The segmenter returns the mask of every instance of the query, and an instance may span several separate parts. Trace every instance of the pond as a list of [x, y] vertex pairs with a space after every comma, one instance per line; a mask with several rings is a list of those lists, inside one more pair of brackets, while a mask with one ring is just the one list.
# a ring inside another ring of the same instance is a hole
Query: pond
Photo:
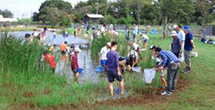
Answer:
[[[78, 57], [79, 67], [84, 68], [83, 73], [80, 74], [79, 78], [79, 82], [81, 83], [86, 81], [90, 81], [96, 83], [98, 83], [99, 79], [99, 74], [98, 72], [97, 74], [95, 70], [98, 63], [98, 61], [92, 59], [91, 57], [91, 53], [90, 49], [83, 49], [81, 53], [80, 53]], [[75, 37], [70, 35], [68, 37], [64, 38], [62, 35], [56, 34], [56, 38], [52, 37], [55, 35], [51, 32], [48, 32], [46, 40], [46, 44], [54, 44], [59, 45], [65, 41], [69, 42], [68, 43], [68, 45], [75, 44], [86, 44], [89, 42], [85, 39], [83, 39], [79, 37]], [[68, 76], [69, 79], [72, 79], [73, 77], [73, 71], [72, 73], [70, 66], [71, 68], [71, 62], [67, 61], [66, 62], [61, 60], [60, 56], [61, 56], [60, 52], [60, 48], [58, 46], [57, 48], [58, 52], [53, 54], [59, 58], [55, 59], [57, 61], [56, 74], [58, 74]], [[19, 31], [15, 32], [9, 32], [9, 34], [12, 34], [18, 37], [19, 38], [24, 39], [24, 35], [27, 33], [31, 34], [34, 32], [32, 31]], [[78, 46], [80, 45], [75, 45]]]

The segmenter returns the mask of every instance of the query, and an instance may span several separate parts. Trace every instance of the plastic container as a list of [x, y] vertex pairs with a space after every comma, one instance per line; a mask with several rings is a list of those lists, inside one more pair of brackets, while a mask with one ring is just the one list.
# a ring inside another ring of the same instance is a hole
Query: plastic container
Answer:
[[105, 69], [103, 68], [105, 67], [99, 66], [96, 67], [96, 72], [104, 72]]
[[82, 73], [83, 71], [83, 69], [82, 68], [78, 68], [77, 71], [78, 73]]

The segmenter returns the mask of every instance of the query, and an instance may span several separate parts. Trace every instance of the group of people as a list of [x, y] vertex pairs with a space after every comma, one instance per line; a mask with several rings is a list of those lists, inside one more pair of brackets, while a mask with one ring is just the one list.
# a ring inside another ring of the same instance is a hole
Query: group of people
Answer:
[[[190, 56], [192, 51], [195, 47], [192, 33], [190, 32], [190, 28], [189, 26], [185, 26], [184, 25], [183, 30], [181, 25], [175, 25], [174, 27], [174, 31], [172, 31], [171, 35], [173, 39], [172, 42], [171, 47], [171, 51], [161, 50], [163, 49], [154, 45], [151, 46], [150, 50], [152, 50], [154, 60], [155, 59], [156, 59], [157, 65], [155, 68], [156, 71], [160, 71], [161, 73], [161, 79], [166, 90], [162, 92], [161, 95], [171, 95], [176, 90], [178, 77], [179, 75], [179, 70], [181, 66], [181, 62], [182, 64], [185, 59], [186, 67], [183, 73], [190, 73], [191, 71], [191, 63]], [[117, 42], [111, 42], [113, 43], [108, 42], [105, 47], [102, 48], [100, 52], [100, 63], [105, 69], [106, 67], [108, 77], [110, 93], [112, 95], [114, 94], [113, 89], [113, 83], [115, 80], [119, 81], [120, 86], [121, 94], [123, 94], [124, 86], [124, 84], [122, 76], [123, 70], [121, 64], [122, 66], [122, 60], [127, 66], [127, 71], [132, 70], [133, 67], [137, 66], [138, 62], [138, 58], [142, 56], [141, 55], [140, 46], [134, 41], [128, 43], [131, 48], [133, 48], [129, 51], [127, 59], [125, 58], [120, 57], [117, 51], [118, 46]], [[150, 39], [144, 35], [140, 35], [144, 37], [143, 41], [147, 42], [146, 40]], [[166, 78], [166, 73], [167, 75], [167, 81]], [[142, 45], [145, 46], [146, 44]], [[166, 69], [167, 73], [165, 71]]]

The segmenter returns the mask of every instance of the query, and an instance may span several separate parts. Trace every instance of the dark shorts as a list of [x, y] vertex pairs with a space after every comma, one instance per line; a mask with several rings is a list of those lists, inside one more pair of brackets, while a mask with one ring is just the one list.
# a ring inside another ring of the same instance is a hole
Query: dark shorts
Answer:
[[64, 56], [66, 53], [66, 51], [61, 51], [61, 52]]
[[77, 69], [72, 68], [73, 73], [77, 73]]
[[108, 81], [111, 83], [115, 81], [115, 79], [120, 82], [122, 81], [122, 76], [120, 75], [119, 77], [116, 71], [107, 71], [108, 77]]

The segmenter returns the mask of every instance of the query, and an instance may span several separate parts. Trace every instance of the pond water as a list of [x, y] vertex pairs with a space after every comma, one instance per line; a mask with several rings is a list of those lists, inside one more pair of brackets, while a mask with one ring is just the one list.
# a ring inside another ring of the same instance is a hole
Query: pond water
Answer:
[[[99, 79], [99, 74], [104, 74], [102, 73], [96, 73], [96, 71], [95, 70], [98, 63], [98, 61], [93, 60], [91, 57], [91, 53], [90, 49], [83, 49], [81, 53], [78, 56], [79, 67], [85, 69], [82, 71], [84, 72], [80, 74], [79, 78], [79, 82], [81, 83], [86, 81], [90, 81], [96, 83], [98, 83]], [[65, 41], [67, 41], [69, 45], [73, 43], [74, 44], [79, 44], [77, 43], [86, 44], [89, 42], [85, 39], [83, 39], [79, 37], [75, 37], [70, 35], [66, 38], [65, 39], [62, 35], [56, 34], [56, 38], [52, 37], [55, 35], [51, 32], [48, 32], [46, 40], [47, 45], [48, 44], [55, 44], [59, 45]], [[56, 74], [64, 75], [68, 77], [69, 79], [73, 79], [73, 73], [71, 70], [71, 62], [68, 61], [68, 56], [66, 62], [61, 60], [60, 48], [58, 46], [57, 49], [57, 53], [54, 54], [54, 56], [58, 58], [54, 59], [57, 61]], [[31, 34], [34, 32], [32, 31], [19, 31], [15, 32], [9, 32], [9, 34], [11, 34], [15, 35], [19, 38], [24, 39], [24, 35], [27, 33]], [[80, 45], [75, 45], [78, 46]]]

